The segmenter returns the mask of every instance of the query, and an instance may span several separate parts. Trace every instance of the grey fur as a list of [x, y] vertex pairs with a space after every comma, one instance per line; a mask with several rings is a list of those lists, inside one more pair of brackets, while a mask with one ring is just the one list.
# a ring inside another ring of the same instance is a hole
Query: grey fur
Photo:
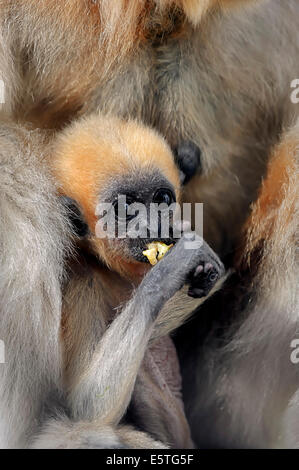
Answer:
[[67, 222], [56, 200], [54, 183], [43, 161], [41, 142], [37, 132], [27, 132], [16, 126], [1, 124], [0, 129], [0, 221], [1, 225], [0, 240], [0, 338], [5, 342], [6, 362], [0, 365], [0, 448], [27, 446], [29, 437], [36, 429], [40, 413], [49, 393], [53, 390], [59, 390], [61, 386], [61, 374], [59, 337], [61, 302], [60, 282], [62, 278], [64, 253], [67, 246], [66, 230]]
[[[299, 127], [295, 125], [298, 109], [290, 100], [290, 83], [298, 74], [299, 43], [298, 38], [299, 5], [297, 0], [265, 0], [226, 15], [216, 13], [207, 17], [195, 28], [190, 25], [187, 29], [187, 37], [167, 38], [159, 45], [148, 44], [137, 48], [129, 59], [119, 61], [123, 68], [108, 81], [102, 73], [104, 66], [95, 59], [89, 70], [76, 65], [84, 63], [90, 52], [86, 26], [65, 30], [59, 15], [50, 18], [45, 14], [37, 14], [34, 7], [27, 8], [27, 3], [2, 1], [0, 68], [7, 85], [7, 99], [3, 111], [17, 117], [30, 115], [31, 108], [42, 103], [56, 103], [57, 84], [64, 101], [92, 69], [96, 69], [99, 86], [91, 82], [82, 94], [85, 111], [100, 109], [108, 113], [137, 117], [164, 133], [174, 148], [180, 139], [194, 141], [202, 150], [203, 173], [186, 188], [186, 199], [205, 202], [205, 237], [219, 253], [229, 252], [256, 196], [273, 145], [280, 140], [282, 134], [293, 127], [297, 136]], [[294, 422], [298, 420], [298, 380], [296, 368], [287, 358], [290, 337], [298, 335], [298, 262], [296, 249], [298, 222], [298, 215], [290, 225], [288, 238], [284, 239], [276, 226], [277, 239], [268, 241], [256, 278], [252, 279], [256, 294], [229, 333], [230, 341], [223, 351], [217, 352], [213, 330], [203, 349], [198, 352], [197, 388], [192, 390], [191, 410], [193, 430], [199, 442], [208, 442], [218, 446], [299, 446]], [[18, 382], [14, 408], [20, 411], [11, 418], [6, 415], [10, 402], [11, 376], [7, 375], [1, 386], [1, 407], [4, 418], [10, 423], [4, 445], [23, 445], [24, 441], [15, 429], [31, 427], [23, 413], [23, 380]], [[19, 307], [17, 291], [29, 281], [28, 257], [17, 256], [13, 255], [3, 263], [2, 271], [18, 282], [17, 287], [4, 290], [10, 295], [1, 312], [4, 326]], [[19, 191], [19, 183], [6, 183], [6, 175], [1, 175], [1, 211], [5, 216], [6, 229], [1, 231], [2, 242], [19, 246], [11, 216], [15, 218], [4, 192]], [[22, 162], [23, 147], [17, 151], [13, 147], [14, 160], [5, 164], [12, 175], [17, 160]], [[43, 239], [46, 217], [41, 217], [34, 231], [35, 240]], [[111, 33], [112, 39], [120, 48], [128, 23], [123, 15], [118, 42]], [[24, 191], [31, 180], [41, 184], [33, 168], [21, 185]], [[60, 233], [60, 217], [57, 207], [52, 212], [58, 216], [50, 233]], [[30, 205], [30, 212], [34, 214], [37, 209], [31, 198], [31, 186], [24, 197]], [[44, 291], [35, 291], [37, 305], [44, 306]], [[37, 271], [44, 266], [44, 260], [37, 257], [31, 260]], [[61, 258], [53, 267], [51, 255], [48, 264], [58, 274], [61, 270]], [[56, 283], [52, 303], [61, 297], [54, 275], [51, 283]], [[34, 385], [42, 382], [38, 368], [36, 377], [30, 367]], [[27, 321], [34, 327], [36, 313], [34, 308]], [[63, 235], [56, 238], [55, 250], [62, 245]], [[22, 330], [18, 343], [24, 355]], [[98, 43], [103, 46], [108, 27]], [[242, 318], [244, 325], [233, 336]], [[53, 186], [45, 183], [51, 196]], [[2, 335], [9, 335], [6, 325]], [[163, 323], [169, 321], [165, 312]], [[56, 368], [55, 358], [50, 362]], [[21, 221], [25, 215], [18, 213]], [[54, 332], [58, 326], [54, 320]]]

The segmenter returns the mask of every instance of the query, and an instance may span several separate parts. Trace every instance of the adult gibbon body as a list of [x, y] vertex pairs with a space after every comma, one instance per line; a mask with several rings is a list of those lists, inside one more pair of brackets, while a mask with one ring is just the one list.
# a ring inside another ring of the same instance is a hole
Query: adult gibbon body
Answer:
[[[238, 248], [235, 266], [238, 270], [227, 289], [209, 304], [214, 313], [204, 335], [195, 337], [189, 352], [180, 338], [186, 385], [186, 396], [194, 439], [199, 445], [228, 446], [253, 446], [298, 445], [298, 434], [291, 431], [297, 412], [296, 395], [299, 385], [298, 370], [289, 357], [291, 341], [296, 338], [298, 309], [297, 209], [298, 135], [298, 107], [290, 100], [290, 84], [298, 75], [299, 38], [298, 33], [299, 3], [295, 0], [268, 0], [256, 2], [197, 0], [114, 2], [112, 8], [110, 0], [72, 2], [1, 0], [0, 70], [5, 84], [5, 103], [2, 113], [16, 119], [27, 120], [37, 127], [60, 127], [72, 117], [98, 109], [125, 117], [136, 117], [160, 130], [174, 149], [184, 140], [192, 141], [201, 150], [201, 167], [198, 175], [186, 187], [185, 200], [204, 202], [205, 238], [221, 256], [230, 255]], [[55, 354], [59, 354], [57, 343], [53, 339], [57, 331], [61, 295], [58, 281], [61, 272], [65, 230], [60, 210], [51, 195], [54, 190], [45, 165], [37, 164], [31, 154], [39, 152], [32, 133], [27, 147], [5, 132], [6, 147], [1, 162], [5, 170], [1, 176], [1, 219], [5, 228], [1, 234], [2, 273], [8, 273], [1, 278], [3, 336], [27, 314], [26, 324], [33, 327], [27, 333], [31, 338], [20, 363], [14, 356], [10, 364], [18, 380], [12, 380], [11, 373], [5, 372], [1, 387], [1, 423], [12, 422], [7, 442], [11, 445], [22, 442], [21, 433], [29, 428], [51, 386], [48, 382], [56, 381], [58, 372]], [[26, 396], [28, 382], [37, 398], [25, 411], [19, 397]], [[44, 338], [42, 323], [52, 322], [49, 341]], [[24, 332], [17, 328], [14, 342], [24, 345]], [[241, 237], [241, 229], [258, 194], [258, 198]], [[36, 365], [28, 368], [26, 356], [35, 357]], [[8, 414], [13, 405], [18, 414], [15, 422]], [[186, 365], [195, 362], [197, 369], [189, 371]], [[20, 293], [24, 293], [22, 305], [18, 302]], [[45, 353], [35, 353], [40, 344]], [[43, 270], [49, 265], [47, 280]], [[200, 322], [196, 332], [204, 330]], [[47, 250], [42, 249], [48, 237]], [[45, 375], [45, 363], [50, 373]], [[263, 176], [265, 180], [259, 193]]]

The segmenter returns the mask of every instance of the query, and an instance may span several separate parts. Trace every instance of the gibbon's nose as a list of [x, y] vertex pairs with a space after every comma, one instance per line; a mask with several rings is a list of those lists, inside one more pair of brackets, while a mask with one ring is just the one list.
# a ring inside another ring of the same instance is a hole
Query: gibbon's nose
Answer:
[[157, 241], [173, 241], [173, 235], [174, 231], [173, 226], [173, 220], [172, 215], [168, 214], [166, 217], [165, 214], [157, 213], [156, 215], [156, 219], [153, 221], [150, 220], [150, 214], [148, 214], [148, 218], [147, 231], [148, 240]]

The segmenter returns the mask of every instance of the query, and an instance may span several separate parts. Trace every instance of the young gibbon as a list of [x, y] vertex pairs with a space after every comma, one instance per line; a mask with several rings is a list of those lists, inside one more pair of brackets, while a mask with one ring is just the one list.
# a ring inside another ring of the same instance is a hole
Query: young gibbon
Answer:
[[[298, 369], [289, 359], [290, 345], [298, 333], [298, 254], [297, 250], [298, 122], [299, 108], [290, 99], [292, 82], [298, 75], [299, 39], [299, 4], [297, 0], [221, 0], [79, 0], [0, 0], [0, 72], [5, 85], [5, 99], [1, 117], [30, 122], [30, 127], [61, 128], [73, 118], [96, 110], [126, 118], [135, 118], [157, 129], [166, 139], [174, 151], [178, 165], [182, 167], [181, 150], [184, 142], [192, 142], [198, 164], [197, 174], [185, 187], [183, 200], [204, 203], [204, 238], [236, 271], [225, 288], [202, 307], [202, 313], [214, 311], [210, 316], [200, 315], [177, 338], [184, 378], [185, 404], [195, 443], [200, 446], [235, 447], [299, 446], [299, 432], [291, 432], [299, 414], [298, 399], [299, 380]], [[1, 135], [0, 215], [3, 228], [0, 237], [1, 274], [0, 285], [1, 302], [0, 335], [11, 354], [1, 371], [0, 394], [0, 432], [3, 447], [24, 445], [48, 394], [59, 381], [59, 343], [58, 338], [64, 253], [68, 246], [67, 227], [62, 209], [55, 198], [55, 184], [49, 175], [48, 163], [35, 158], [43, 151], [37, 133], [3, 125]]]
[[[167, 144], [157, 133], [136, 123], [98, 116], [92, 116], [73, 124], [53, 140], [50, 152], [50, 164], [61, 193], [70, 213], [78, 244], [76, 253], [68, 257], [68, 276], [64, 286], [62, 306], [63, 378], [68, 415], [51, 420], [44, 427], [34, 443], [34, 447], [105, 447], [108, 438], [99, 437], [105, 428], [114, 427], [115, 441], [113, 446], [162, 447], [189, 448], [193, 446], [180, 395], [180, 379], [174, 347], [167, 334], [186, 317], [187, 304], [190, 313], [202, 302], [197, 298], [207, 296], [223, 273], [223, 266], [217, 256], [205, 242], [198, 248], [187, 248], [188, 233], [177, 241], [168, 254], [151, 269], [144, 254], [148, 244], [160, 240], [150, 238], [150, 216], [151, 204], [164, 204], [169, 207], [180, 199], [180, 186], [179, 173]], [[112, 221], [125, 224], [126, 238], [119, 238], [119, 230], [114, 237], [98, 229], [98, 203], [110, 204], [114, 209]], [[135, 443], [133, 430], [124, 426], [128, 416], [118, 428], [130, 402], [134, 387], [133, 400], [130, 409], [130, 422], [149, 435], [136, 432]], [[146, 214], [129, 215], [127, 204], [142, 203], [146, 209]], [[134, 237], [128, 226], [133, 223], [147, 228], [145, 236]], [[162, 442], [150, 444], [150, 435]], [[183, 288], [188, 282], [191, 299]], [[56, 439], [58, 428], [63, 442]], [[175, 240], [169, 234], [168, 245]], [[118, 200], [120, 196], [126, 196], [125, 201]], [[146, 357], [140, 370], [145, 352]]]

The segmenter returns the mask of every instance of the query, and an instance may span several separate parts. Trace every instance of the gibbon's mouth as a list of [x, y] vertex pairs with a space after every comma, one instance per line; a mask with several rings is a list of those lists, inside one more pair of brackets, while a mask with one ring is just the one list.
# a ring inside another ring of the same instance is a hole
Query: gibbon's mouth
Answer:
[[169, 238], [165, 238], [161, 239], [157, 238], [155, 239], [132, 239], [130, 245], [130, 252], [132, 257], [137, 261], [145, 263], [152, 264], [149, 259], [144, 253], [150, 249], [152, 244], [158, 244], [160, 247], [162, 243], [165, 247], [164, 250], [159, 252], [158, 247], [156, 253], [157, 259], [163, 257], [164, 253], [168, 252], [168, 247], [172, 246], [176, 243], [177, 239]]

